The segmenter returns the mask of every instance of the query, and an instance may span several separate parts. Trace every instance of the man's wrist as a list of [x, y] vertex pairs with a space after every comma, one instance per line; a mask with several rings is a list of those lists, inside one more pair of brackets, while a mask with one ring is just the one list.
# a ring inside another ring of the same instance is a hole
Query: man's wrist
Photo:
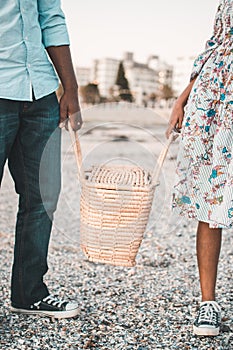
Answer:
[[63, 86], [64, 92], [64, 93], [73, 94], [77, 95], [78, 93], [78, 84], [74, 84], [74, 85]]

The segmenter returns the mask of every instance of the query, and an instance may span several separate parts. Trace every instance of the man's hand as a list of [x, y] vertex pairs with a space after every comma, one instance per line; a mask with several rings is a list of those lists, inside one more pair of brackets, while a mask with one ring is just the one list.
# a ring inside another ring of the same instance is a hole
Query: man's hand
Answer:
[[64, 93], [60, 100], [60, 120], [61, 124], [66, 124], [66, 120], [70, 119], [72, 129], [76, 131], [80, 129], [82, 125], [82, 119], [81, 115], [79, 102], [78, 97], [78, 86], [75, 75], [72, 62], [69, 46], [67, 45], [63, 45], [61, 46], [53, 46], [47, 47], [47, 51], [51, 59], [60, 78], [64, 91]]
[[[60, 123], [62, 123], [66, 122], [67, 118], [69, 118], [71, 125], [72, 129], [75, 131], [79, 130], [82, 126], [83, 122], [82, 119], [80, 106], [78, 97], [77, 93], [73, 93], [65, 92], [64, 93], [60, 100]], [[65, 124], [66, 128], [67, 130], [67, 124], [66, 126]]]

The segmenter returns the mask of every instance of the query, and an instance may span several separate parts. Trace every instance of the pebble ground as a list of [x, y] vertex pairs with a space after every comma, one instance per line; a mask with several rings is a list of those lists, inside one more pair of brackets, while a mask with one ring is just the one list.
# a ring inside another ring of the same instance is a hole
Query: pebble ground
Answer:
[[[48, 318], [11, 314], [10, 309], [10, 277], [13, 253], [14, 234], [13, 234], [17, 199], [13, 191], [13, 186], [9, 175], [6, 171], [1, 191], [0, 206], [2, 214], [0, 220], [1, 255], [0, 264], [1, 277], [0, 296], [0, 349], [39, 350], [71, 349], [76, 350], [88, 349], [103, 350], [154, 350], [158, 349], [175, 350], [233, 350], [233, 285], [232, 281], [233, 251], [233, 230], [224, 231], [217, 286], [217, 298], [223, 310], [223, 319], [221, 333], [218, 337], [197, 337], [192, 334], [192, 325], [200, 300], [200, 296], [195, 251], [195, 237], [196, 223], [173, 217], [170, 210], [169, 198], [174, 171], [174, 156], [177, 151], [177, 144], [174, 145], [165, 163], [160, 187], [156, 189], [155, 198], [148, 227], [137, 257], [137, 265], [132, 268], [116, 267], [88, 262], [80, 251], [78, 243], [78, 204], [79, 188], [74, 169], [75, 165], [72, 150], [68, 147], [69, 139], [65, 134], [63, 144], [63, 186], [52, 236], [49, 253], [49, 271], [45, 279], [52, 293], [78, 301], [80, 305], [80, 313], [76, 319], [64, 320], [53, 320]], [[119, 157], [126, 148], [129, 158], [136, 152], [139, 159], [144, 159], [148, 168], [154, 163], [149, 141], [149, 148], [144, 148], [147, 137], [137, 134], [137, 143], [120, 139], [121, 129], [108, 128], [108, 132], [115, 138], [109, 147], [100, 148], [106, 136], [106, 128], [90, 131], [90, 126], [84, 130], [81, 140], [84, 148], [93, 150], [86, 155], [86, 161], [92, 163], [96, 152], [101, 155], [99, 161], [109, 157], [114, 150]], [[123, 134], [131, 135], [129, 127]], [[99, 140], [99, 147], [93, 146]], [[147, 151], [148, 157], [144, 156]]]

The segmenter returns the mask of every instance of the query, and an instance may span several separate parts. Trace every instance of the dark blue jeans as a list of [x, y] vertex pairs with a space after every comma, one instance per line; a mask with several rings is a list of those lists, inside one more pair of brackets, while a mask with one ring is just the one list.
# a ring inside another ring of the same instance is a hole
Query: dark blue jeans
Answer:
[[60, 190], [60, 157], [61, 133], [58, 127], [59, 119], [59, 105], [55, 93], [31, 102], [12, 101], [0, 98], [0, 182], [2, 179], [3, 169], [7, 159], [10, 172], [15, 183], [15, 188], [19, 196], [19, 204], [17, 217], [13, 268], [12, 273], [12, 279], [11, 298], [13, 306], [26, 307], [48, 295], [48, 290], [43, 281], [43, 277], [48, 270], [47, 257], [53, 214], [56, 209], [57, 202]]

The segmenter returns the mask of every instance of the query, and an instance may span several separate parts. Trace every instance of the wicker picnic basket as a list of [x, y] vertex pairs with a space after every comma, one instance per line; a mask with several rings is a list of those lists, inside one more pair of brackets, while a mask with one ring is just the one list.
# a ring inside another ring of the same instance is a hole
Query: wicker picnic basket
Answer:
[[106, 263], [118, 266], [124, 266], [131, 267], [136, 264], [135, 259], [141, 243], [147, 224], [152, 204], [155, 188], [158, 183], [158, 178], [170, 144], [173, 138], [172, 134], [161, 152], [157, 162], [154, 173], [149, 172], [138, 166], [124, 165], [95, 165], [90, 169], [86, 170], [82, 170], [82, 156], [80, 144], [77, 132], [73, 132], [69, 127], [78, 167], [81, 186], [80, 215], [80, 242], [81, 248], [88, 260], [95, 262]]

